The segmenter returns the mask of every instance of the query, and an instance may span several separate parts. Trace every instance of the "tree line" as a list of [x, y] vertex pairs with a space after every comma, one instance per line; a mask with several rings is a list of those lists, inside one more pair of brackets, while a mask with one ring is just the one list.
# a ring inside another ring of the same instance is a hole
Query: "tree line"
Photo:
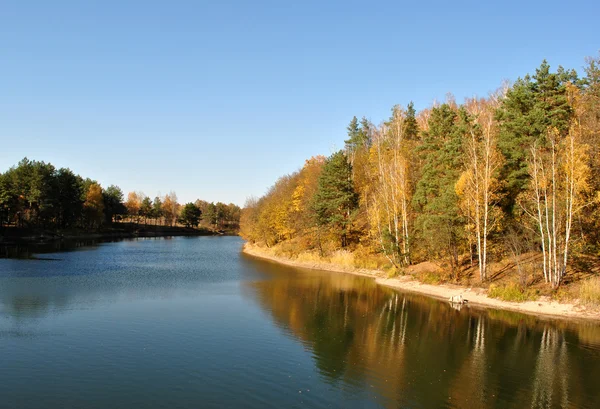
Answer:
[[241, 215], [241, 234], [249, 241], [269, 246], [291, 242], [298, 251], [318, 251], [322, 256], [343, 248], [383, 255], [397, 269], [426, 260], [445, 260], [452, 275], [456, 276], [465, 262], [476, 268], [481, 281], [490, 280], [490, 261], [534, 251], [541, 254], [541, 276], [556, 289], [563, 281], [573, 254], [598, 256], [600, 237], [600, 58], [588, 58], [584, 76], [579, 76], [576, 71], [560, 67], [554, 72], [545, 60], [535, 71], [483, 98], [468, 98], [461, 105], [451, 97], [417, 113], [413, 105], [394, 106], [390, 117], [377, 125], [366, 119], [352, 118], [344, 148], [328, 157], [319, 156], [309, 159], [299, 171], [282, 177], [260, 198], [249, 198]]
[[114, 185], [104, 188], [95, 180], [77, 175], [67, 168], [56, 169], [52, 164], [25, 158], [15, 166], [0, 174], [0, 226], [11, 226], [19, 228], [65, 229], [72, 228], [95, 229], [118, 222], [127, 222], [146, 225], [150, 224], [168, 226], [182, 225], [188, 227], [202, 226], [214, 229], [236, 229], [239, 224], [241, 209], [236, 204], [212, 203], [201, 200], [184, 204], [179, 204], [175, 191], [152, 199], [141, 192], [131, 192], [125, 197], [121, 189]]

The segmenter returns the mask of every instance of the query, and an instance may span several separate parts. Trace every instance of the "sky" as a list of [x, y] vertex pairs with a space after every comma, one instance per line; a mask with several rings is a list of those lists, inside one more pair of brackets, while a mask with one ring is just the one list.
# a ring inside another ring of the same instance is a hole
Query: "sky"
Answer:
[[414, 102], [417, 109], [425, 108], [452, 92], [458, 102], [473, 96], [485, 96], [506, 81], [534, 72], [546, 58], [554, 70], [559, 64], [583, 74], [586, 56], [598, 56], [600, 45], [598, 26], [600, 1], [446, 1], [440, 2], [285, 0], [274, 1], [30, 0], [0, 0], [0, 173], [27, 157], [68, 168], [105, 186], [116, 184], [125, 192], [140, 191], [151, 197], [175, 191], [181, 203], [199, 199], [243, 205], [249, 196], [260, 196], [281, 176], [298, 170], [308, 158], [319, 154], [328, 155], [343, 147], [347, 125], [353, 116], [366, 117], [376, 124], [388, 118], [393, 105]]

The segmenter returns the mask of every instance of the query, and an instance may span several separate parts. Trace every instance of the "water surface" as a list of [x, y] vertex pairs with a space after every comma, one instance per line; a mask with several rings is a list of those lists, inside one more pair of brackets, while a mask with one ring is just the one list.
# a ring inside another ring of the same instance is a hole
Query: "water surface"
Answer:
[[292, 268], [241, 255], [241, 239], [234, 237], [180, 237], [171, 239], [138, 239], [80, 247], [76, 251], [48, 252], [26, 259], [0, 259], [0, 407], [5, 408], [410, 408], [561, 408], [600, 408], [600, 326], [595, 324], [540, 320], [521, 314], [469, 308], [453, 309], [446, 303], [381, 287], [366, 278]]

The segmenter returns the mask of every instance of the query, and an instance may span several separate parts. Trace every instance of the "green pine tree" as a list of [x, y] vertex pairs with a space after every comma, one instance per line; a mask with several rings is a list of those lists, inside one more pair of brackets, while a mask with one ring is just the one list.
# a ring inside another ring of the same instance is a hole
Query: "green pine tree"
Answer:
[[464, 222], [461, 217], [458, 205], [459, 200], [454, 187], [460, 176], [463, 160], [462, 144], [466, 125], [469, 120], [468, 114], [461, 108], [457, 113], [447, 103], [433, 109], [429, 121], [429, 130], [423, 133], [423, 143], [419, 150], [423, 166], [420, 180], [418, 181], [413, 199], [413, 203], [419, 214], [415, 223], [423, 240], [429, 244], [429, 251], [436, 256], [449, 257], [453, 271], [457, 270], [459, 249], [464, 229]]
[[181, 209], [180, 219], [179, 221], [187, 227], [197, 227], [200, 221], [201, 217], [201, 212], [199, 208], [193, 203], [188, 203]]
[[352, 168], [343, 151], [338, 151], [329, 157], [318, 180], [318, 187], [313, 200], [312, 207], [315, 213], [318, 226], [328, 226], [339, 236], [342, 248], [348, 244], [348, 236], [354, 212], [358, 204], [358, 196], [354, 189], [352, 178]]
[[572, 115], [572, 111], [567, 99], [566, 84], [570, 82], [579, 84], [576, 72], [559, 67], [556, 73], [551, 73], [549, 64], [544, 60], [533, 77], [528, 75], [516, 81], [512, 88], [508, 91], [497, 114], [500, 127], [498, 146], [507, 160], [501, 172], [501, 177], [506, 183], [503, 207], [508, 214], [513, 214], [517, 196], [527, 188], [529, 177], [527, 163], [530, 148], [534, 142], [545, 143], [549, 129], [557, 129], [562, 136], [568, 132], [569, 125]]
[[356, 116], [354, 116], [351, 121], [347, 128], [348, 134], [348, 138], [345, 142], [347, 152], [352, 153], [356, 152], [359, 149], [370, 145], [371, 125], [368, 120], [364, 117], [360, 120], [360, 125]]
[[416, 119], [416, 111], [414, 107], [414, 103], [411, 101], [407, 106], [406, 112], [406, 116], [404, 124], [404, 134], [406, 139], [411, 140], [417, 140], [418, 138], [419, 130], [418, 125]]

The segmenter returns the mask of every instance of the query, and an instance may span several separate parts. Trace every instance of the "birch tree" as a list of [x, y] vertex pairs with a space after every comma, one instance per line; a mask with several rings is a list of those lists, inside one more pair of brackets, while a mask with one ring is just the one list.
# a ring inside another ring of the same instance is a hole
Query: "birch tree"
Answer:
[[[579, 116], [575, 114], [566, 137], [562, 137], [556, 128], [548, 129], [547, 141], [535, 141], [530, 149], [530, 157], [528, 164], [530, 179], [530, 188], [519, 200], [520, 207], [532, 218], [541, 245], [544, 280], [556, 288], [561, 284], [568, 267], [574, 217], [595, 200], [590, 194], [590, 169], [588, 159], [588, 148], [582, 139], [582, 129]], [[572, 97], [577, 99], [577, 90], [572, 89]]]
[[406, 111], [397, 106], [393, 110], [393, 114], [389, 121], [382, 126], [375, 136], [371, 150], [371, 165], [375, 185], [367, 202], [369, 217], [376, 239], [381, 249], [393, 265], [410, 265], [410, 204], [412, 196], [412, 187], [410, 177], [409, 143], [408, 138], [407, 125], [413, 125], [412, 121], [407, 121]]
[[469, 221], [467, 228], [474, 239], [477, 252], [480, 281], [488, 280], [487, 264], [488, 244], [489, 233], [497, 226], [502, 212], [496, 207], [500, 196], [499, 192], [501, 187], [497, 177], [498, 172], [503, 163], [503, 158], [497, 147], [497, 125], [494, 119], [494, 113], [497, 108], [494, 98], [489, 101], [473, 99], [466, 104], [468, 110], [472, 117], [471, 121], [468, 125], [468, 133], [465, 145], [465, 161], [464, 170], [457, 184], [456, 189], [461, 201], [459, 206]]

